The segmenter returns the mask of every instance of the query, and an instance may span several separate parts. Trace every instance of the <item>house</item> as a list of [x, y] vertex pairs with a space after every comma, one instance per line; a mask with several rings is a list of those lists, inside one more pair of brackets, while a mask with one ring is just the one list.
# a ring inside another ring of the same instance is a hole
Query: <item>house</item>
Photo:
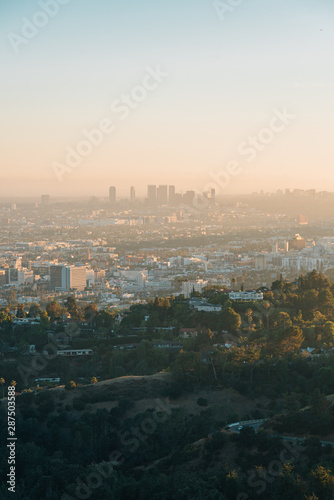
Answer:
[[153, 348], [156, 349], [176, 349], [180, 350], [182, 347], [181, 343], [172, 341], [161, 341], [163, 340], [157, 342], [153, 342]]
[[222, 310], [222, 306], [220, 305], [215, 304], [211, 304], [205, 300], [201, 299], [190, 299], [189, 301], [189, 305], [190, 307], [199, 311], [212, 312], [221, 312]]
[[[70, 357], [83, 356], [92, 355], [93, 353], [94, 352], [90, 349], [73, 349], [71, 350], [57, 350], [57, 356]], [[47, 350], [42, 353], [47, 355], [49, 354]]]
[[229, 299], [238, 302], [259, 301], [263, 301], [263, 293], [261, 292], [257, 292], [253, 290], [249, 290], [251, 291], [234, 291], [229, 293]]
[[198, 333], [196, 329], [194, 328], [181, 328], [179, 332], [179, 336], [182, 338], [186, 339], [192, 337], [197, 337]]
[[12, 326], [13, 324], [13, 328], [20, 326], [29, 325], [39, 325], [40, 323], [40, 318], [38, 317], [34, 318], [14, 318], [13, 321]]

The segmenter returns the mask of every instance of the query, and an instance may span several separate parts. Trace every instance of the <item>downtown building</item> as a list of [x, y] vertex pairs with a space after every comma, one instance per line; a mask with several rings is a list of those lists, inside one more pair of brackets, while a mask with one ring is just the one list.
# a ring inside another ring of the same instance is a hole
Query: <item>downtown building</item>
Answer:
[[83, 291], [86, 287], [86, 267], [82, 266], [78, 267], [74, 266], [54, 265], [50, 267], [50, 290], [55, 291], [67, 291], [74, 290]]

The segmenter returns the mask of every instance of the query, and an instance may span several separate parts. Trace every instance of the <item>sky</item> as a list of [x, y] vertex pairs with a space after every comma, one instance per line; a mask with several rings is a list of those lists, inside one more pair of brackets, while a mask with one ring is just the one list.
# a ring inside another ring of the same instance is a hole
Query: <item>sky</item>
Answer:
[[191, 189], [201, 192], [213, 186], [220, 195], [287, 188], [334, 190], [332, 131], [334, 108], [333, 78], [334, 4], [332, 0], [172, 0], [165, 1], [139, 0], [0, 0], [1, 67], [0, 92], [1, 97], [0, 144], [1, 149], [0, 196], [79, 195], [106, 196], [109, 185], [116, 185], [119, 195], [128, 195], [131, 184], [136, 186], [137, 195], [145, 195], [147, 184], [174, 184], [179, 192]]

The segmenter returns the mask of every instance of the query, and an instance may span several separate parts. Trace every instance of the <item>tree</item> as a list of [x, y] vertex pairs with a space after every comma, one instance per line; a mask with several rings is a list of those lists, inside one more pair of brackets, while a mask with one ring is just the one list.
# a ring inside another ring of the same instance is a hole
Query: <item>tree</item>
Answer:
[[65, 384], [65, 389], [69, 390], [77, 388], [76, 387], [76, 383], [73, 380], [69, 381], [69, 382]]
[[77, 303], [75, 298], [71, 296], [68, 296], [64, 304], [68, 312], [71, 316], [71, 318], [76, 319], [80, 318], [79, 317], [79, 313]]
[[313, 471], [311, 472], [311, 476], [313, 480], [315, 488], [316, 493], [320, 498], [324, 500], [333, 498], [332, 496], [334, 485], [334, 477], [332, 473], [331, 469], [325, 467], [321, 465], [317, 465]]
[[281, 280], [277, 280], [272, 283], [271, 290], [273, 290], [282, 291], [283, 290], [284, 282]]
[[7, 294], [7, 303], [11, 304], [11, 303], [15, 302], [16, 298], [16, 291], [12, 289], [13, 290], [10, 290]]
[[19, 318], [25, 318], [26, 315], [23, 304], [19, 304], [17, 307], [16, 312], [16, 317]]
[[92, 383], [90, 384], [95, 384], [99, 381], [98, 380], [95, 376], [93, 377], [92, 378], [90, 382]]
[[326, 316], [332, 315], [333, 314], [334, 304], [334, 300], [332, 292], [328, 289], [324, 289], [319, 292], [318, 299], [318, 305], [320, 312]]
[[313, 270], [302, 277], [302, 280], [300, 280], [300, 288], [303, 290], [309, 290], [313, 289], [319, 291], [325, 289], [329, 289], [331, 288], [331, 284], [327, 277], [320, 273], [319, 273], [315, 270]]
[[289, 412], [296, 412], [300, 410], [301, 406], [298, 396], [299, 395], [295, 393], [292, 393], [288, 394], [283, 394], [285, 405]]
[[115, 324], [116, 312], [114, 311], [110, 311], [102, 310], [97, 313], [96, 318], [96, 326], [99, 327], [104, 327], [110, 330], [114, 325]]
[[30, 306], [28, 315], [31, 319], [32, 318], [40, 317], [42, 311], [40, 305], [36, 303], [34, 303]]
[[40, 314], [40, 326], [42, 331], [43, 331], [48, 327], [49, 323], [49, 319], [46, 311], [41, 311]]
[[234, 332], [240, 328], [241, 324], [241, 318], [239, 314], [235, 312], [233, 308], [229, 307], [222, 311], [221, 316], [222, 321], [224, 326], [224, 329]]
[[315, 389], [311, 395], [311, 409], [312, 413], [319, 416], [322, 415], [326, 414], [330, 410], [331, 406], [331, 402], [327, 399], [325, 395], [321, 393], [319, 389], [317, 389], [319, 388]]
[[284, 332], [280, 337], [278, 345], [278, 352], [280, 352], [281, 356], [285, 356], [289, 354], [297, 353], [299, 352], [304, 341], [303, 331], [298, 327], [294, 326], [286, 333]]
[[183, 379], [187, 376], [196, 376], [196, 369], [199, 365], [200, 355], [199, 353], [191, 352], [184, 352], [181, 350], [177, 357], [173, 366], [173, 370], [177, 378]]
[[95, 328], [96, 324], [96, 317], [98, 312], [98, 308], [96, 303], [91, 303], [85, 307], [84, 312], [85, 321], [90, 324], [92, 328]]
[[4, 399], [4, 388], [5, 380], [4, 378], [0, 378], [0, 382], [2, 387], [2, 396]]
[[250, 334], [253, 330], [253, 319], [252, 315], [253, 313], [252, 309], [248, 308], [245, 312], [245, 316], [248, 324], [248, 329]]
[[307, 318], [305, 319], [310, 319], [312, 320], [317, 307], [318, 291], [314, 289], [308, 289], [307, 291], [302, 294], [302, 298], [303, 316]]
[[64, 313], [65, 313], [65, 309], [61, 307], [59, 303], [56, 301], [52, 301], [48, 303], [46, 307], [46, 311], [49, 317], [50, 317], [50, 321], [53, 322], [59, 321], [61, 320]]
[[327, 321], [323, 327], [322, 340], [328, 344], [332, 344], [334, 341], [334, 323], [331, 321]]
[[230, 350], [233, 358], [234, 363], [240, 366], [245, 363], [250, 367], [250, 378], [251, 386], [253, 383], [253, 374], [256, 363], [260, 360], [260, 349], [257, 348], [257, 346], [249, 345], [251, 346], [245, 345], [247, 346], [236, 347]]
[[197, 336], [194, 341], [195, 349], [196, 350], [200, 349], [209, 345], [210, 345], [213, 338], [213, 334], [211, 330], [209, 329], [205, 329], [199, 331]]
[[284, 328], [282, 329], [291, 328], [292, 324], [292, 322], [288, 313], [284, 312], [281, 312], [278, 314], [277, 323], [278, 328]]

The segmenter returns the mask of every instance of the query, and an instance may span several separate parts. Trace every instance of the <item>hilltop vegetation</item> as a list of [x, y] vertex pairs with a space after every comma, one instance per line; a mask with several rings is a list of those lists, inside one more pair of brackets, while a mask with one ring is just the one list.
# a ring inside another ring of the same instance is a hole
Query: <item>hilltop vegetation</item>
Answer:
[[[80, 326], [80, 334], [71, 340], [71, 346], [83, 344], [94, 348], [93, 358], [84, 360], [52, 359], [37, 375], [59, 376], [66, 387], [35, 392], [18, 379], [17, 391], [26, 391], [17, 397], [17, 415], [18, 497], [27, 500], [69, 498], [80, 498], [80, 484], [90, 499], [216, 499], [220, 500], [275, 499], [332, 499], [334, 489], [334, 457], [332, 447], [321, 445], [319, 439], [333, 441], [334, 408], [326, 396], [334, 393], [334, 286], [326, 277], [314, 271], [292, 283], [276, 280], [270, 290], [264, 290], [264, 301], [259, 303], [231, 303], [224, 289], [212, 288], [204, 290], [202, 298], [222, 306], [221, 312], [196, 311], [185, 297], [158, 298], [148, 304], [132, 306], [121, 319], [116, 312], [95, 311], [91, 324]], [[40, 336], [40, 347], [47, 339], [46, 329], [66, 333], [59, 304], [48, 305], [46, 314], [39, 312], [44, 321], [32, 330], [10, 328], [12, 318], [8, 311], [1, 311], [1, 338], [8, 343], [30, 342], [33, 335]], [[255, 435], [253, 428], [242, 429], [239, 435], [223, 430], [229, 422], [267, 418], [263, 431]], [[4, 356], [0, 375], [9, 380], [17, 378], [16, 363], [31, 359], [19, 352]], [[68, 300], [66, 308], [79, 324], [88, 318], [93, 306], [80, 310], [75, 302]], [[305, 443], [299, 446], [289, 444], [272, 434], [299, 436]], [[5, 403], [1, 402], [1, 444], [6, 440]], [[5, 475], [7, 450], [3, 445], [0, 452], [0, 472]], [[101, 480], [97, 487], [87, 484], [87, 478], [98, 473]], [[190, 338], [180, 338], [180, 330], [186, 328]], [[4, 485], [1, 491], [2, 498], [9, 498]], [[124, 378], [96, 383], [98, 379], [113, 379], [120, 376]], [[101, 474], [102, 467], [109, 467], [108, 474]], [[132, 348], [120, 350], [121, 345]]]

